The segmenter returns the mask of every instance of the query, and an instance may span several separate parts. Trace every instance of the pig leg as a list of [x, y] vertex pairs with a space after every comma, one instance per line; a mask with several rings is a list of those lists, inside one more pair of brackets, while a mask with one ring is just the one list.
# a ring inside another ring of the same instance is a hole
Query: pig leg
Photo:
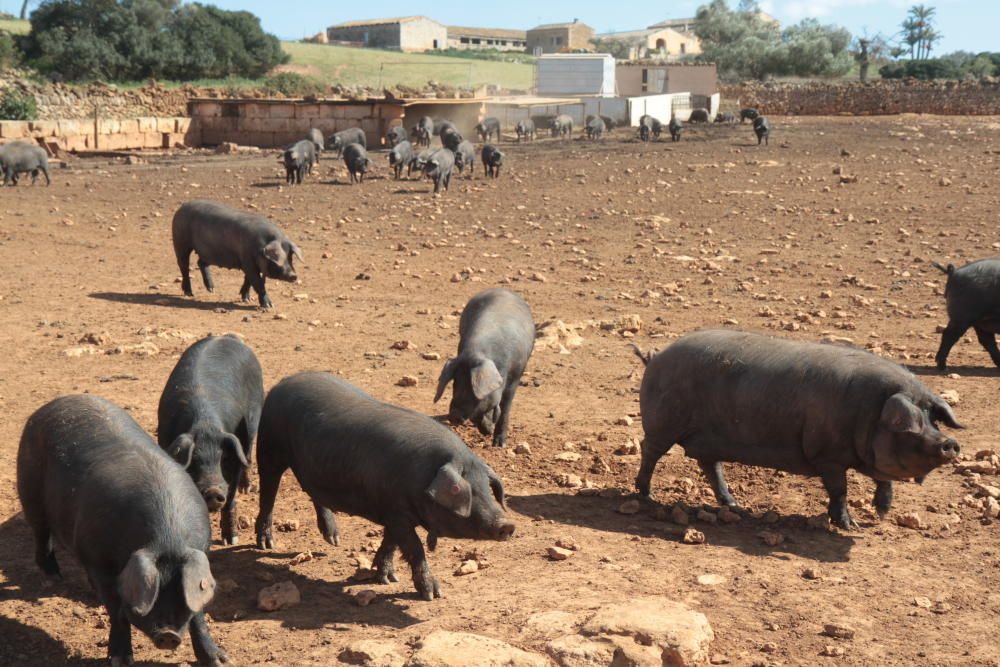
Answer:
[[[672, 437], [668, 440], [661, 439], [653, 440], [649, 437], [645, 437], [641, 443], [641, 449], [642, 457], [640, 469], [636, 479], [636, 487], [639, 493], [647, 498], [651, 496], [651, 479], [659, 459], [671, 449], [675, 441]], [[660, 442], [669, 442], [668, 446], [661, 446]]]
[[185, 248], [175, 247], [175, 252], [182, 279], [182, 289], [185, 296], [193, 297], [193, 293], [190, 276], [190, 248]]
[[944, 370], [946, 367], [947, 358], [952, 348], [966, 331], [969, 327], [966, 325], [956, 324], [950, 321], [948, 325], [942, 334], [940, 346], [935, 358], [936, 363], [939, 370]]
[[383, 584], [388, 584], [394, 582], [398, 582], [398, 578], [395, 572], [394, 565], [394, 557], [396, 546], [386, 534], [375, 556], [374, 563], [376, 570], [379, 575], [379, 582]]
[[245, 279], [249, 280], [254, 290], [258, 296], [261, 308], [265, 309], [269, 309], [274, 306], [266, 292], [266, 279], [257, 271], [256, 267], [248, 267], [244, 266]]
[[243, 284], [240, 289], [240, 295], [242, 303], [247, 303], [251, 300], [249, 296], [251, 287], [251, 281], [248, 275], [246, 275]]
[[189, 628], [194, 652], [200, 664], [216, 667], [229, 662], [227, 654], [215, 643], [210, 634], [203, 612], [199, 612], [192, 617]]
[[110, 621], [110, 630], [108, 644], [108, 655], [111, 667], [123, 667], [134, 664], [131, 633], [131, 624], [127, 618], [113, 578], [109, 580], [88, 571], [89, 579], [97, 590], [99, 596], [109, 615]]
[[263, 549], [273, 549], [272, 523], [273, 510], [282, 475], [288, 467], [286, 463], [272, 460], [273, 455], [268, 455], [266, 449], [262, 450], [259, 445], [258, 452], [258, 472], [260, 485], [259, 506], [259, 512], [255, 524], [257, 547]]
[[979, 327], [975, 327], [978, 340], [985, 350], [989, 353], [992, 360], [996, 366], [1000, 367], [1000, 351], [994, 334]]
[[394, 523], [386, 526], [386, 537], [398, 545], [404, 557], [410, 565], [415, 586], [420, 597], [427, 601], [442, 597], [439, 581], [432, 575], [428, 564], [423, 546], [413, 526], [405, 523]]
[[47, 523], [43, 521], [37, 522], [32, 522], [32, 530], [34, 535], [35, 547], [35, 562], [47, 577], [57, 579], [61, 579], [61, 573], [54, 552], [51, 534]]
[[891, 507], [893, 496], [893, 487], [891, 481], [876, 481], [876, 488], [874, 498], [874, 505], [877, 513], [880, 519], [884, 519], [888, 514]]
[[[239, 541], [238, 532], [237, 515], [236, 511], [237, 505], [236, 495], [239, 484], [236, 483], [229, 484], [226, 501], [221, 510], [220, 525], [222, 535], [223, 543], [229, 546], [233, 546], [237, 545]], [[239, 482], [246, 473], [242, 468], [239, 473], [239, 478], [233, 481]]]
[[724, 477], [723, 467], [721, 462], [698, 461], [705, 476], [712, 486], [717, 501], [722, 505], [737, 508], [738, 504], [730, 493], [729, 489]]
[[858, 528], [858, 524], [851, 518], [847, 505], [847, 476], [845, 467], [827, 464], [816, 467], [824, 486], [830, 498], [828, 512], [831, 522], [845, 530], [850, 530]]
[[198, 266], [200, 271], [206, 288], [209, 293], [214, 293], [214, 283], [210, 271], [209, 264], [199, 257], [198, 262]]
[[314, 501], [314, 507], [316, 511], [317, 519], [317, 526], [326, 541], [333, 546], [339, 546], [340, 540], [338, 527], [334, 516], [331, 510]]
[[499, 447], [505, 447], [507, 443], [507, 433], [509, 424], [511, 407], [518, 385], [518, 379], [512, 379], [510, 383], [503, 393], [500, 404], [500, 410], [501, 414], [499, 422], [494, 430], [493, 439], [493, 445]]

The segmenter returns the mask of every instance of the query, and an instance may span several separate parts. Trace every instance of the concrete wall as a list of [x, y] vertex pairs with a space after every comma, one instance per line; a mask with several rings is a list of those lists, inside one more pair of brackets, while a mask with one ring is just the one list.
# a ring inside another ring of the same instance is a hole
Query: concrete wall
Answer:
[[957, 81], [927, 82], [912, 80], [888, 81], [879, 80], [874, 82], [785, 84], [779, 83], [750, 83], [722, 87], [723, 98], [728, 101], [738, 102], [741, 107], [753, 106], [770, 115], [881, 115], [905, 113], [919, 113], [949, 115], [1000, 115], [1000, 82]]
[[615, 95], [616, 77], [614, 57], [604, 54], [585, 55], [567, 54], [565, 55], [550, 55], [539, 58], [536, 65], [537, 94], [543, 95], [567, 96], [565, 95], [598, 95], [611, 96]]
[[196, 147], [201, 145], [201, 135], [196, 123], [189, 118], [172, 117], [166, 118], [142, 117], [129, 119], [75, 119], [28, 121], [0, 121], [0, 142], [5, 143], [16, 140], [31, 141], [48, 144], [51, 148], [69, 152], [109, 151], [170, 148], [180, 146]]
[[404, 108], [400, 105], [377, 102], [321, 101], [313, 102], [290, 100], [228, 100], [200, 99], [189, 102], [189, 114], [196, 122], [201, 134], [202, 143], [209, 146], [229, 142], [266, 148], [281, 147], [304, 138], [309, 129], [316, 127], [326, 135], [352, 127], [361, 127], [366, 133], [369, 149], [380, 146], [389, 127], [403, 119]]
[[539, 121], [544, 118], [549, 118], [561, 114], [566, 114], [573, 118], [575, 130], [581, 131], [587, 115], [597, 115], [611, 117], [619, 126], [629, 123], [627, 99], [621, 98], [592, 97], [563, 104], [519, 105], [521, 104], [499, 102], [486, 104], [485, 115], [499, 118], [503, 130], [511, 131], [519, 120], [534, 118], [539, 136], [547, 136], [549, 132], [548, 125]]
[[[718, 91], [717, 67], [713, 64], [708, 65], [668, 64], [618, 64], [616, 68], [616, 82], [618, 94], [626, 96], [639, 96], [651, 94], [690, 92], [701, 95], [711, 95]], [[643, 71], [646, 71], [646, 83], [643, 84]]]

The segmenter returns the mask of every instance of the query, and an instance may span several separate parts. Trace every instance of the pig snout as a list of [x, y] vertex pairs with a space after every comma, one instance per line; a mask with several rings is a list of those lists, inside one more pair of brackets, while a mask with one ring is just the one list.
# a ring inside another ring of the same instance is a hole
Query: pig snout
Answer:
[[218, 512], [224, 504], [226, 499], [226, 495], [225, 490], [218, 486], [214, 486], [204, 490], [202, 493], [204, 499], [207, 507], [210, 512]]
[[938, 457], [945, 461], [950, 461], [956, 459], [960, 453], [960, 445], [954, 440], [949, 438], [936, 446], [936, 453]]
[[163, 650], [172, 651], [177, 649], [181, 643], [181, 638], [180, 634], [172, 630], [158, 630], [153, 635], [152, 640], [157, 649]]
[[496, 539], [500, 541], [506, 541], [512, 537], [516, 528], [515, 524], [509, 521], [504, 521], [498, 526], [497, 531]]

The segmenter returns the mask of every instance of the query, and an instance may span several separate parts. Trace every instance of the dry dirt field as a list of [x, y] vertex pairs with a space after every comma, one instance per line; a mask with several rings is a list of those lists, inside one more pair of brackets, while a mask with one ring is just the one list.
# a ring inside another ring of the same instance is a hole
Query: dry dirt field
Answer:
[[[770, 147], [757, 148], [749, 126], [690, 128], [682, 142], [643, 145], [622, 130], [601, 143], [544, 141], [510, 148], [502, 179], [456, 178], [446, 196], [432, 197], [428, 181], [392, 181], [384, 155], [377, 155], [375, 179], [352, 188], [340, 163], [328, 157], [302, 187], [286, 188], [276, 155], [161, 155], [133, 165], [97, 158], [75, 160], [46, 188], [25, 185], [1, 192], [0, 247], [3, 358], [0, 376], [0, 665], [100, 664], [106, 653], [107, 620], [83, 574], [61, 550], [65, 582], [44, 587], [15, 493], [15, 453], [28, 414], [61, 393], [93, 392], [124, 406], [151, 433], [162, 386], [185, 346], [208, 333], [239, 332], [262, 360], [266, 387], [301, 369], [331, 370], [378, 397], [436, 416], [447, 409], [431, 402], [442, 362], [456, 349], [458, 313], [470, 295], [503, 284], [525, 296], [539, 324], [561, 320], [570, 338], [536, 347], [513, 410], [511, 448], [499, 451], [468, 426], [459, 435], [503, 477], [518, 532], [508, 543], [445, 540], [429, 558], [445, 597], [432, 603], [417, 600], [404, 563], [398, 584], [383, 586], [353, 578], [379, 542], [380, 527], [342, 516], [339, 548], [322, 542], [309, 500], [286, 474], [274, 517], [298, 529], [280, 533], [273, 553], [254, 549], [252, 528], [244, 528], [239, 547], [213, 546], [212, 568], [222, 587], [210, 611], [211, 631], [236, 664], [337, 664], [345, 645], [376, 639], [406, 658], [418, 640], [439, 629], [489, 636], [542, 656], [570, 619], [613, 603], [660, 595], [706, 614], [716, 635], [708, 654], [717, 665], [1000, 665], [1000, 522], [986, 518], [972, 477], [950, 467], [933, 472], [923, 485], [898, 484], [893, 514], [879, 524], [871, 507], [873, 481], [852, 473], [849, 496], [860, 530], [847, 532], [823, 526], [827, 500], [819, 481], [730, 464], [730, 485], [746, 512], [736, 524], [694, 519], [698, 509], [717, 510], [697, 466], [675, 447], [654, 476], [654, 504], [642, 502], [636, 514], [621, 513], [639, 464], [631, 445], [641, 439], [637, 392], [643, 369], [627, 344], [659, 348], [693, 328], [731, 326], [802, 339], [844, 338], [905, 364], [935, 391], [956, 391], [964, 457], [1000, 447], [1000, 374], [971, 335], [955, 346], [947, 374], [932, 367], [944, 315], [943, 276], [928, 264], [1000, 255], [1000, 119], [909, 117], [775, 119]], [[241, 275], [218, 270], [212, 296], [194, 275], [195, 299], [183, 298], [170, 242], [170, 218], [182, 201], [209, 197], [271, 216], [304, 250], [301, 284], [269, 283], [275, 311], [237, 303]], [[278, 612], [257, 611], [257, 590], [288, 579], [301, 591], [301, 604]], [[162, 653], [134, 632], [137, 661], [173, 665], [195, 659], [187, 638], [176, 654]], [[675, 505], [685, 507], [705, 543], [685, 544], [671, 516]], [[575, 541], [579, 551], [565, 561], [550, 560], [546, 551], [559, 540]], [[240, 498], [240, 515], [253, 524], [257, 502], [255, 470], [251, 492]], [[485, 567], [465, 577], [453, 574], [472, 549]], [[853, 630], [850, 640], [824, 636], [827, 623]], [[896, 519], [915, 511], [925, 527], [905, 528]], [[378, 593], [364, 608], [352, 595], [368, 588]], [[404, 374], [419, 378], [417, 387], [397, 386]], [[1000, 487], [996, 469], [978, 481]]]

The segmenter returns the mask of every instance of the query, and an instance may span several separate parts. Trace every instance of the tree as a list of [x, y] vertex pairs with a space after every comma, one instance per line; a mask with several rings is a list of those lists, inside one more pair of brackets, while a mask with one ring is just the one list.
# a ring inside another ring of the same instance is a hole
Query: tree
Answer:
[[936, 12], [935, 8], [921, 4], [912, 6], [901, 25], [902, 29], [901, 33], [903, 42], [908, 46], [911, 60], [920, 60], [928, 58], [933, 48], [934, 44], [940, 40], [942, 36], [933, 26], [933, 18]]
[[71, 80], [102, 79], [120, 81], [140, 80], [152, 77], [179, 80], [236, 76], [256, 78], [288, 60], [275, 37], [264, 32], [257, 17], [247, 12], [233, 12], [195, 3], [181, 5], [180, 0], [45, 0], [31, 15], [32, 30], [24, 42], [24, 50], [32, 65], [49, 76]]
[[850, 45], [852, 35], [846, 30], [836, 26], [824, 25], [813, 19], [806, 19], [782, 32], [774, 22], [764, 20], [755, 0], [741, 0], [737, 10], [731, 10], [725, 0], [712, 0], [710, 4], [700, 7], [696, 16], [695, 31], [701, 42], [703, 52], [698, 59], [718, 64], [721, 77], [728, 79], [741, 79], [750, 78], [762, 80], [772, 76], [792, 75], [805, 77], [816, 76], [827, 77], [844, 75], [851, 67]]
[[619, 60], [628, 60], [631, 58], [632, 50], [629, 44], [622, 40], [618, 39], [610, 39], [595, 38], [591, 42], [595, 52], [602, 53], [607, 53]]
[[31, 5], [31, 0], [24, 0], [21, 8], [19, 16], [21, 20], [26, 20], [28, 17], [28, 10], [30, 3]]
[[863, 82], [867, 80], [869, 70], [872, 65], [884, 64], [893, 50], [887, 39], [880, 32], [871, 37], [867, 33], [856, 38], [855, 45], [852, 50], [854, 59], [859, 69], [859, 79]]

